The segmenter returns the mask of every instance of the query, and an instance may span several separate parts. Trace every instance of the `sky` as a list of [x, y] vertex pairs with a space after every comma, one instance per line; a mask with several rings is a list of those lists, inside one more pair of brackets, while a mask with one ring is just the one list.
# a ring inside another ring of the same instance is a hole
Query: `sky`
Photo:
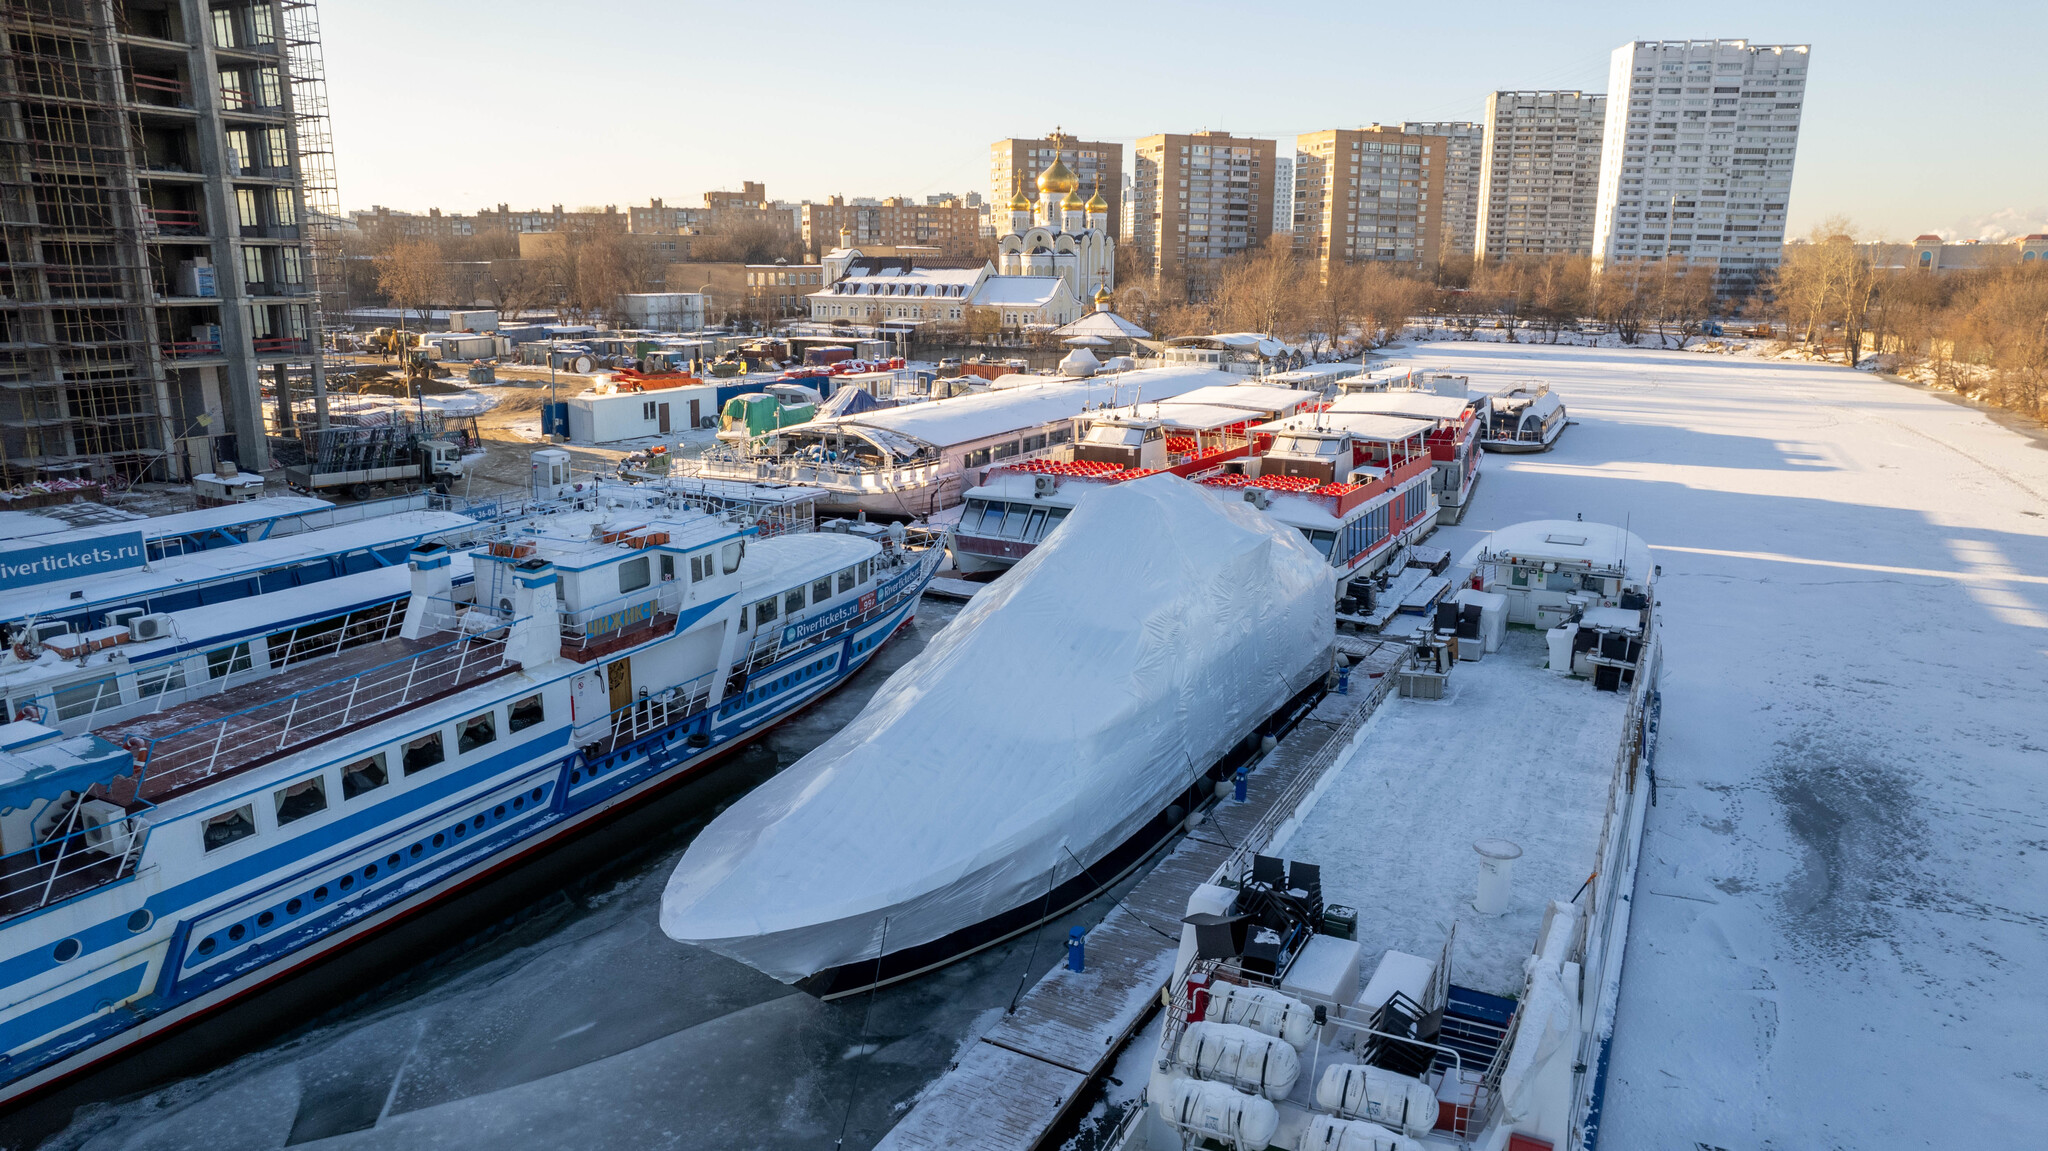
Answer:
[[469, 212], [493, 205], [701, 204], [702, 192], [762, 180], [771, 199], [988, 193], [990, 143], [1062, 129], [1083, 139], [1130, 142], [1147, 134], [1211, 129], [1264, 137], [1403, 120], [1480, 119], [1489, 91], [1522, 88], [1604, 90], [1611, 50], [1633, 39], [1733, 38], [1813, 46], [1790, 210], [1791, 234], [1840, 215], [1873, 238], [2008, 236], [2048, 230], [2048, 154], [2037, 128], [2048, 90], [2040, 60], [2048, 3], [1815, 1], [1694, 5], [1492, 3], [1116, 3], [935, 5], [887, 0], [719, 4], [592, 0], [573, 5], [512, 0], [477, 6], [441, 0], [329, 0], [320, 11], [342, 207]]

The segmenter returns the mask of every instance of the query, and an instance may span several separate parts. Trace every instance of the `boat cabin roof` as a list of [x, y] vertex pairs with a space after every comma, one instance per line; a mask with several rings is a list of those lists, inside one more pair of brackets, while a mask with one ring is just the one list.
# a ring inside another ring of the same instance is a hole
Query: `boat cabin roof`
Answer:
[[1323, 412], [1310, 416], [1299, 416], [1258, 425], [1252, 430], [1277, 434], [1348, 434], [1356, 439], [1374, 442], [1393, 442], [1423, 437], [1431, 430], [1432, 422], [1408, 417], [1362, 413]]
[[1579, 521], [1537, 520], [1496, 529], [1480, 546], [1481, 562], [1510, 563], [1554, 562], [1587, 566], [1596, 571], [1620, 571], [1632, 582], [1645, 582], [1652, 569], [1648, 545], [1638, 536], [1615, 525]]
[[771, 539], [751, 542], [741, 572], [744, 582], [743, 598], [752, 597], [763, 591], [778, 591], [812, 581], [879, 555], [880, 545], [861, 536], [831, 532], [810, 532], [780, 535]]
[[1189, 431], [1211, 431], [1261, 418], [1261, 413], [1220, 405], [1174, 401], [1133, 405], [1096, 413], [1093, 418], [1126, 420], [1142, 418], [1156, 421], [1171, 428]]
[[1473, 403], [1469, 398], [1413, 391], [1388, 391], [1375, 393], [1362, 393], [1340, 397], [1331, 404], [1331, 412], [1380, 414], [1437, 420], [1457, 420]]
[[603, 511], [562, 511], [520, 524], [509, 536], [513, 544], [530, 544], [534, 551], [517, 559], [540, 558], [567, 572], [583, 571], [605, 565], [633, 552], [653, 548], [675, 552], [695, 550], [743, 534], [743, 529], [703, 512], [663, 510], [644, 512], [623, 509]]

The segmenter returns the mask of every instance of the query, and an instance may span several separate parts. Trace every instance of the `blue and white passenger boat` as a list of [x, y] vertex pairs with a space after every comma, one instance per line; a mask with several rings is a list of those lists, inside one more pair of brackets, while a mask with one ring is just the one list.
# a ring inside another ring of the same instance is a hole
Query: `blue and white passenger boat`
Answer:
[[247, 685], [74, 734], [28, 719], [0, 726], [0, 1105], [39, 1091], [307, 966], [684, 778], [845, 682], [910, 618], [942, 552], [909, 547], [902, 528], [759, 536], [759, 529], [698, 511], [597, 509], [535, 516], [486, 548], [466, 553], [429, 541], [409, 553], [410, 592], [398, 636], [307, 659]]

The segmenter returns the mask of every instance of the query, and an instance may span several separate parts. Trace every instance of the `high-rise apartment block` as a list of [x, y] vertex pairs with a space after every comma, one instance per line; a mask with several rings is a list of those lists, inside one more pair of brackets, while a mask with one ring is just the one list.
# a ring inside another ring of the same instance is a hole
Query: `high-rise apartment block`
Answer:
[[1291, 232], [1293, 228], [1293, 209], [1294, 157], [1290, 154], [1276, 155], [1275, 162], [1273, 227], [1275, 233]]
[[1474, 255], [1476, 227], [1480, 195], [1482, 157], [1486, 134], [1484, 125], [1476, 122], [1405, 122], [1400, 128], [1405, 134], [1438, 137], [1442, 139], [1443, 221], [1439, 231], [1439, 261], [1454, 256]]
[[1092, 194], [1098, 187], [1110, 207], [1109, 217], [1112, 234], [1121, 239], [1120, 224], [1124, 214], [1122, 204], [1124, 181], [1123, 145], [1119, 143], [1082, 141], [1056, 131], [1042, 139], [1013, 138], [996, 141], [991, 147], [991, 202], [993, 214], [1001, 216], [1021, 193], [1028, 201], [1037, 198], [1037, 177], [1059, 158], [1079, 178], [1083, 195]]
[[1376, 125], [1365, 129], [1341, 129], [1305, 134], [1296, 138], [1295, 195], [1295, 251], [1318, 264], [1325, 276], [1331, 265], [1374, 261], [1433, 267], [1438, 258], [1444, 189], [1443, 138], [1408, 134], [1394, 128]]
[[1739, 294], [1779, 264], [1810, 54], [1807, 45], [1757, 45], [1744, 40], [1636, 41], [1613, 52], [1593, 248], [1596, 266], [1602, 270], [1645, 260], [1673, 259], [1715, 267], [1720, 290]]
[[[0, 185], [0, 483], [109, 474], [181, 480], [225, 457], [253, 470], [270, 466], [269, 433], [289, 434], [299, 420], [325, 421], [315, 254], [336, 222], [316, 19], [311, 0], [9, 0], [1, 6]], [[265, 386], [277, 399], [266, 411]]]
[[1485, 145], [1482, 158], [1476, 253], [1480, 259], [1501, 260], [1517, 256], [1588, 255], [1592, 250], [1607, 96], [1573, 91], [1496, 91], [1488, 96]]
[[1137, 141], [1133, 174], [1135, 247], [1157, 276], [1169, 279], [1185, 276], [1197, 295], [1208, 288], [1222, 259], [1258, 247], [1272, 231], [1276, 149], [1275, 140], [1235, 137], [1226, 132], [1206, 131], [1189, 134], [1159, 134]]

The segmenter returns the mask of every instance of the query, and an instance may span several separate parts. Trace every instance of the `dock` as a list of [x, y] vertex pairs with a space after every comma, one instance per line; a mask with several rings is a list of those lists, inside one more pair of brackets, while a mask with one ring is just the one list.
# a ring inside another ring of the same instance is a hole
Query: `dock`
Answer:
[[1338, 637], [1338, 648], [1353, 664], [1348, 694], [1329, 694], [1254, 768], [1243, 804], [1226, 797], [1208, 810], [1206, 818], [1176, 843], [1086, 937], [1084, 972], [1057, 967], [1022, 997], [1016, 1008], [981, 1036], [877, 1145], [879, 1151], [915, 1151], [972, 1146], [989, 1151], [1025, 1151], [1037, 1147], [1148, 1017], [1173, 972], [1187, 902], [1197, 886], [1244, 867], [1285, 826], [1301, 817], [1321, 783], [1396, 682], [1391, 670], [1407, 657], [1407, 644], [1346, 635]]
[[976, 593], [988, 585], [957, 578], [935, 576], [928, 584], [923, 594], [938, 599], [964, 602], [971, 599]]

